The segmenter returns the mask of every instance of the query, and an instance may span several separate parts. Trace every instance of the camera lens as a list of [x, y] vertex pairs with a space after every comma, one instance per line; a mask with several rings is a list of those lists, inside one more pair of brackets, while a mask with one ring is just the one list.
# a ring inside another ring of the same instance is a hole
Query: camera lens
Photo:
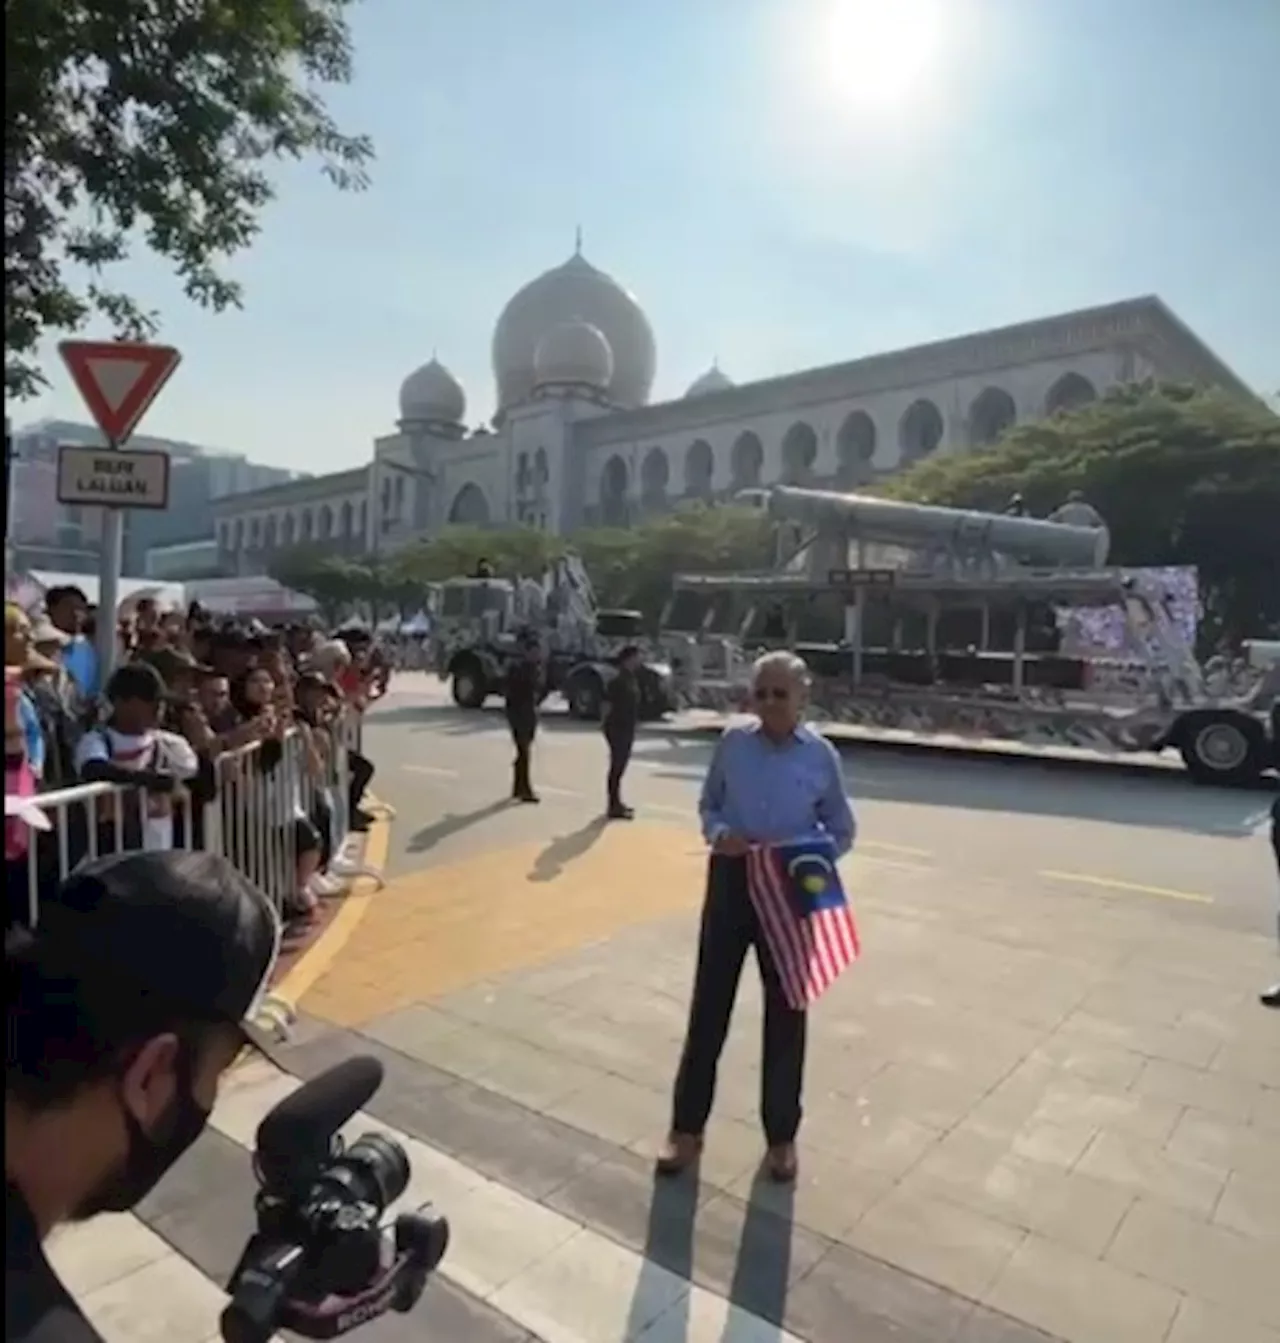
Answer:
[[380, 1133], [368, 1133], [361, 1136], [344, 1154], [342, 1162], [353, 1178], [363, 1200], [384, 1209], [404, 1192], [410, 1179], [410, 1163], [406, 1152], [400, 1144]]

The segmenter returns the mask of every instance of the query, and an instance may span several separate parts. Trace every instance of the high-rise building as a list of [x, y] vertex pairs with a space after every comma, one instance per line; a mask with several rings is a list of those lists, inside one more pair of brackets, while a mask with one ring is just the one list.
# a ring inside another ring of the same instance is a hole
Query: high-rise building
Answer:
[[[9, 536], [14, 568], [90, 572], [98, 565], [102, 515], [101, 509], [60, 504], [57, 499], [57, 453], [60, 445], [107, 446], [95, 426], [58, 420], [44, 420], [13, 431]], [[124, 573], [143, 576], [148, 551], [159, 547], [208, 540], [214, 537], [213, 506], [215, 499], [297, 479], [300, 473], [250, 462], [244, 455], [184, 442], [137, 435], [130, 440], [130, 449], [164, 451], [170, 457], [170, 492], [167, 510], [126, 510], [124, 534]]]

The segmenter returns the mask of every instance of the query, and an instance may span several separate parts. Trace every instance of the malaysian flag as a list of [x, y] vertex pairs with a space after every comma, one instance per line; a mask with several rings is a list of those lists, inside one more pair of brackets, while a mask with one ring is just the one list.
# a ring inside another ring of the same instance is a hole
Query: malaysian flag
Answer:
[[747, 855], [748, 890], [778, 971], [784, 997], [790, 1007], [801, 1011], [813, 1003], [859, 955], [860, 945], [856, 924], [837, 870], [833, 848], [827, 840], [817, 839], [753, 848]]

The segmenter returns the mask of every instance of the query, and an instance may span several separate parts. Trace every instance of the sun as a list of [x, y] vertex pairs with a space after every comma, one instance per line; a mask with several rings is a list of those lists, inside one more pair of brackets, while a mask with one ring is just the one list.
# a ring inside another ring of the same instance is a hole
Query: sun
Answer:
[[949, 46], [948, 13], [954, 13], [953, 0], [826, 0], [818, 9], [812, 34], [816, 44], [814, 55], [825, 99], [858, 119], [876, 120], [892, 118], [913, 119], [913, 115], [932, 102]]

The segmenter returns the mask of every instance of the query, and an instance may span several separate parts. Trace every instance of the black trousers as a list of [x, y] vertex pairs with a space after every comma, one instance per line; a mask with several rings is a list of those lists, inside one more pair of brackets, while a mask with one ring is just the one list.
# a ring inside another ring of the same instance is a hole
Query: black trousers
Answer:
[[672, 1131], [701, 1135], [711, 1112], [718, 1062], [726, 1036], [747, 949], [754, 945], [764, 993], [761, 1118], [768, 1145], [793, 1142], [800, 1124], [807, 1013], [790, 1008], [783, 997], [777, 971], [748, 893], [745, 859], [712, 855], [709, 864], [688, 1030], [674, 1090]]
[[517, 718], [509, 718], [509, 725], [516, 754], [513, 767], [513, 796], [519, 798], [531, 795], [533, 791], [531, 780], [531, 752], [537, 729], [536, 719], [529, 720]]
[[630, 760], [635, 738], [635, 726], [627, 724], [613, 729], [606, 727], [605, 738], [609, 754], [609, 760], [607, 778], [607, 800], [610, 808], [621, 806], [621, 784]]
[[374, 766], [370, 760], [358, 752], [352, 751], [348, 757], [349, 781], [349, 792], [348, 801], [350, 817], [355, 820], [364, 793], [374, 774]]

